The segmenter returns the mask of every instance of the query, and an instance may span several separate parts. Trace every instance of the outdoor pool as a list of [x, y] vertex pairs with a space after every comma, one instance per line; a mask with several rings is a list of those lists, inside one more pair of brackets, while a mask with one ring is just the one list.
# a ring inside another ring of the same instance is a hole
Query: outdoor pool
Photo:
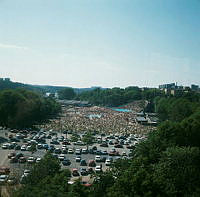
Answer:
[[110, 108], [113, 110], [119, 112], [131, 112], [133, 111], [129, 109], [119, 108]]

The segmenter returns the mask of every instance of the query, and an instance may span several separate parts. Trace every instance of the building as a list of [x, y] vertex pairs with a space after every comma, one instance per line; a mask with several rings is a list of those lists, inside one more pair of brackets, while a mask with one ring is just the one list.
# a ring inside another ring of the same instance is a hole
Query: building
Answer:
[[199, 86], [194, 84], [191, 85], [191, 90], [196, 91], [200, 90], [199, 89]]
[[159, 89], [175, 89], [177, 85], [178, 84], [172, 83], [168, 84], [159, 85]]

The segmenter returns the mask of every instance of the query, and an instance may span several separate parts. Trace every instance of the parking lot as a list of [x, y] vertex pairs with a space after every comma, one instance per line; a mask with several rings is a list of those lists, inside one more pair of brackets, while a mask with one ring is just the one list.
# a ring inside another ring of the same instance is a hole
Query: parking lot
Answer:
[[[75, 171], [71, 169], [77, 169], [78, 174], [72, 173], [75, 175], [82, 175], [83, 179], [89, 181], [88, 169], [91, 171], [97, 172], [100, 170], [104, 171], [109, 167], [111, 163], [120, 158], [124, 159], [129, 158], [132, 149], [137, 142], [143, 138], [142, 136], [130, 135], [125, 136], [115, 135], [103, 136], [105, 135], [94, 135], [95, 142], [91, 145], [87, 147], [82, 141], [83, 134], [79, 134], [79, 139], [75, 142], [71, 142], [72, 135], [71, 131], [67, 134], [66, 130], [64, 133], [50, 131], [46, 131], [42, 130], [38, 132], [28, 131], [30, 132], [20, 131], [13, 131], [1, 130], [0, 133], [1, 137], [8, 141], [1, 144], [0, 153], [0, 166], [6, 166], [10, 167], [12, 176], [20, 178], [23, 174], [25, 170], [30, 169], [34, 162], [39, 162], [42, 157], [44, 156], [47, 151], [51, 151], [53, 155], [59, 159], [61, 164], [61, 168], [67, 168], [73, 171]], [[36, 145], [36, 151], [32, 153], [30, 150], [30, 146], [34, 144]], [[19, 155], [20, 153], [24, 154], [22, 158], [16, 158], [15, 154]], [[8, 153], [14, 153], [13, 158], [11, 154], [9, 160]], [[95, 165], [91, 165], [91, 160], [94, 160]], [[72, 175], [72, 180], [74, 179]]]

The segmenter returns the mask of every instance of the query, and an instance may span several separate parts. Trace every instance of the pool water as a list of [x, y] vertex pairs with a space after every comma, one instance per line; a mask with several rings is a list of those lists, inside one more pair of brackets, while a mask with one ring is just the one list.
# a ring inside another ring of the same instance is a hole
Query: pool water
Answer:
[[119, 112], [131, 112], [133, 111], [129, 109], [117, 108], [112, 108], [112, 110]]

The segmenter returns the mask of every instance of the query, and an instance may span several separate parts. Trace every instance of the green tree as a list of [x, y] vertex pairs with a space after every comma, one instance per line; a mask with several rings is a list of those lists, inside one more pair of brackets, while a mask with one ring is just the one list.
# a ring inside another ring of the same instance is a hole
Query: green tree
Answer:
[[89, 132], [88, 132], [83, 136], [82, 140], [87, 146], [87, 150], [88, 148], [88, 146], [93, 144], [94, 142], [94, 136]]
[[74, 99], [76, 95], [73, 88], [63, 88], [65, 89], [60, 89], [62, 90], [58, 91], [59, 98], [62, 99], [66, 99], [71, 100], [69, 99]]

